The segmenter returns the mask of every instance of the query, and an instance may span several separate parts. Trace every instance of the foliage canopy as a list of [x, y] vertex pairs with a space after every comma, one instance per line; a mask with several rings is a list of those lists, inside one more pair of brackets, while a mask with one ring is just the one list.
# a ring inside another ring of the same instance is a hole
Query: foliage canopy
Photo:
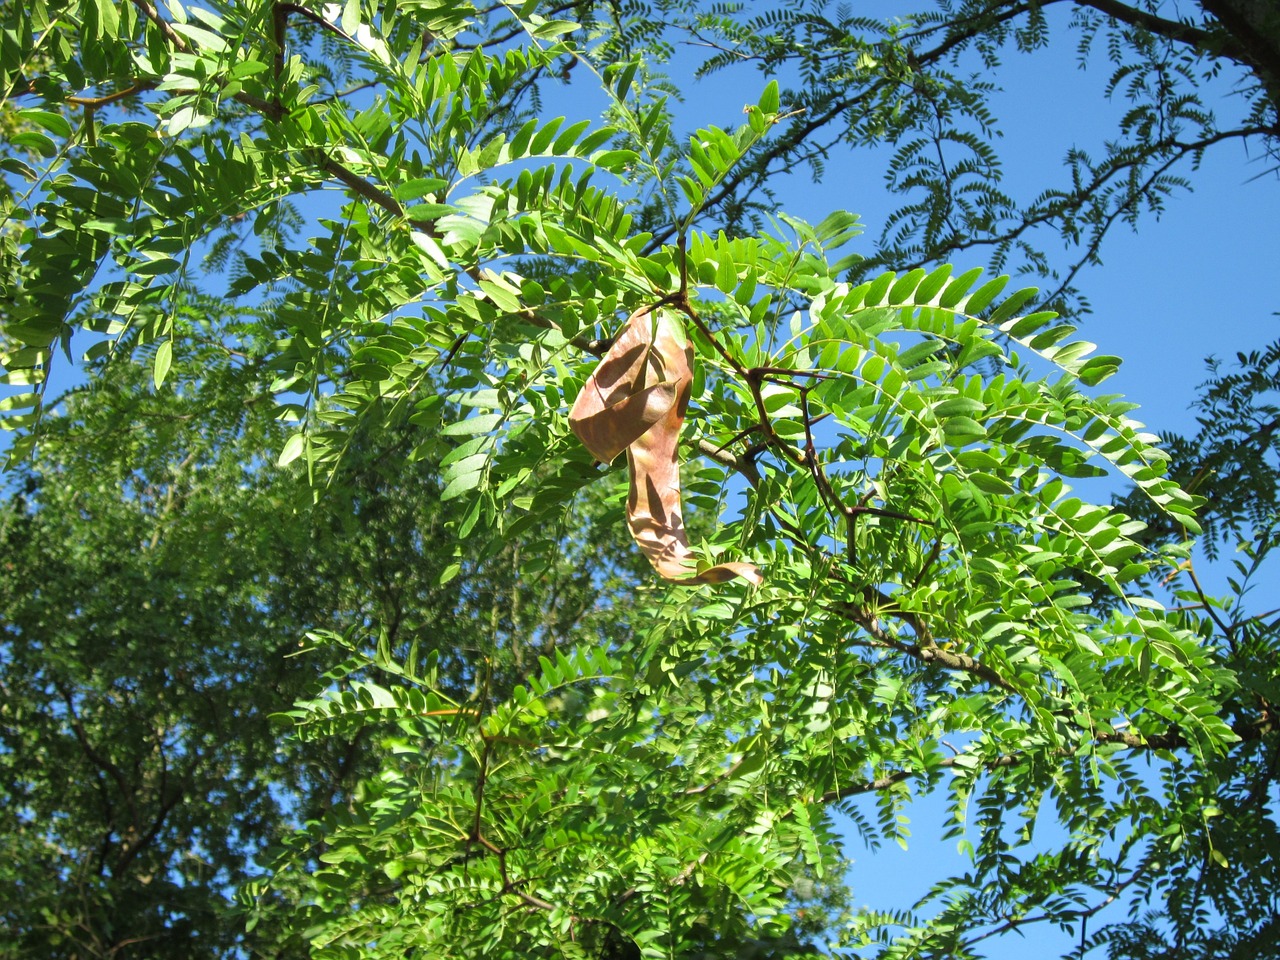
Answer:
[[[1114, 954], [1142, 956], [1166, 939], [1188, 956], [1259, 950], [1275, 940], [1275, 895], [1261, 864], [1280, 845], [1268, 792], [1275, 778], [1276, 626], [1242, 601], [1275, 538], [1271, 439], [1240, 427], [1265, 416], [1276, 351], [1260, 352], [1205, 393], [1206, 434], [1165, 449], [1102, 384], [1119, 366], [1049, 308], [1071, 309], [1070, 275], [1048, 296], [945, 258], [994, 242], [997, 259], [1049, 267], [1021, 234], [1040, 221], [1093, 239], [1171, 185], [1160, 163], [1207, 148], [1181, 141], [1181, 124], [1208, 123], [1184, 103], [1165, 143], [1076, 165], [1080, 190], [1015, 210], [976, 161], [939, 174], [905, 136], [934, 114], [933, 137], [986, 156], [982, 139], [947, 127], [943, 104], [982, 125], [981, 88], [952, 79], [912, 52], [921, 38], [993, 52], [1013, 16], [1029, 17], [1021, 44], [1038, 44], [1038, 9], [986, 3], [893, 29], [788, 5], [757, 17], [687, 4], [455, 3], [171, 3], [40, 0], [4, 13], [2, 90], [8, 94], [2, 354], [20, 486], [0, 519], [5, 565], [5, 836], [19, 854], [3, 879], [17, 956], [203, 952], [330, 957], [813, 955], [818, 940], [880, 956], [979, 956], [988, 938], [1047, 920]], [[827, 154], [816, 122], [833, 102], [841, 139], [898, 141], [901, 185], [927, 190], [868, 254], [855, 215], [836, 210], [814, 224], [764, 208], [770, 171]], [[838, 811], [871, 843], [906, 840], [910, 798], [943, 791], [967, 871], [940, 881], [915, 907], [841, 905]], [[678, 133], [660, 68], [673, 29], [714, 36], [773, 71], [797, 60], [802, 90], [763, 80], [735, 125]], [[611, 454], [629, 447], [630, 473], [596, 461], [570, 429], [616, 348], [640, 342], [639, 415], [599, 427]], [[1215, 536], [1248, 540], [1231, 599], [1208, 598], [1193, 573], [1199, 509]], [[1256, 450], [1243, 473], [1270, 501], [1205, 508], [1201, 465]], [[1275, 138], [1271, 68], [1226, 45], [1258, 77], [1247, 136]], [[1137, 926], [1091, 918], [1131, 890], [1156, 898], [1164, 912]], [[49, 374], [74, 349], [88, 356], [89, 382], [52, 407]], [[243, 930], [204, 917], [212, 888], [238, 884]], [[655, 579], [625, 536], [627, 518], [649, 555], [680, 542]], [[1172, 106], [1161, 96], [1129, 126], [1143, 143]], [[51, 827], [68, 804], [100, 811], [75, 830]], [[1160, 39], [1159, 24], [1119, 19], [1126, 40]], [[1032, 843], [1034, 821], [1053, 816], [1064, 841]], [[1123, 508], [1108, 503], [1108, 475], [1133, 488]], [[264, 729], [271, 711], [292, 731], [279, 747]], [[868, 109], [831, 97], [840, 83]], [[75, 781], [33, 770], [30, 755]]]

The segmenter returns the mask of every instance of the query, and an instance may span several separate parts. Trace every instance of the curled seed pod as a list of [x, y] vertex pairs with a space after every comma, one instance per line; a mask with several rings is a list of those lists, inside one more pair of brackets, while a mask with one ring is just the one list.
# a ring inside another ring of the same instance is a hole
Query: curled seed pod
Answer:
[[570, 423], [575, 433], [595, 458], [607, 463], [626, 450], [630, 477], [627, 511], [629, 530], [660, 576], [682, 583], [720, 583], [739, 576], [758, 584], [764, 579], [756, 565], [743, 562], [723, 563], [691, 575], [697, 560], [688, 544], [682, 517], [678, 453], [679, 437], [690, 396], [694, 354], [676, 319], [645, 307], [633, 313], [611, 347], [591, 375], [570, 412]]

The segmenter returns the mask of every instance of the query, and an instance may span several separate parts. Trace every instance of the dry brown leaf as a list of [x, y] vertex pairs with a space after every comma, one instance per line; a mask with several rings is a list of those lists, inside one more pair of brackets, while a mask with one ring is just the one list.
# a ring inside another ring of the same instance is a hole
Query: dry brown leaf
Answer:
[[626, 449], [630, 476], [627, 523], [639, 546], [662, 577], [684, 583], [720, 583], [739, 576], [758, 584], [764, 580], [757, 566], [746, 562], [718, 564], [690, 577], [697, 559], [689, 547], [682, 519], [678, 451], [679, 436], [689, 399], [692, 382], [693, 352], [675, 319], [645, 307], [633, 314], [581, 391], [570, 413], [571, 426], [593, 456], [607, 464]]

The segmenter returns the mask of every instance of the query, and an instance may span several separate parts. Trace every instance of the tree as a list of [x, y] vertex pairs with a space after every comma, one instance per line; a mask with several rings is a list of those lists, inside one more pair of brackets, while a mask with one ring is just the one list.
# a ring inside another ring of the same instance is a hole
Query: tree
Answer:
[[[45, 429], [38, 459], [18, 469], [0, 523], [4, 717], [0, 777], [7, 866], [0, 877], [7, 935], [0, 956], [228, 956], [247, 947], [265, 951], [280, 932], [262, 925], [247, 940], [228, 894], [255, 873], [251, 861], [300, 822], [345, 806], [360, 780], [377, 770], [382, 747], [366, 733], [307, 743], [280, 738], [269, 716], [324, 688], [329, 649], [307, 641], [308, 630], [363, 631], [376, 624], [382, 657], [404, 657], [409, 649], [438, 657], [448, 691], [465, 696], [480, 663], [499, 697], [528, 669], [524, 661], [554, 648], [571, 626], [590, 629], [604, 621], [625, 637], [625, 611], [591, 609], [617, 589], [606, 557], [592, 560], [591, 526], [544, 569], [542, 602], [530, 616], [532, 585], [518, 580], [518, 546], [484, 559], [445, 540], [437, 471], [402, 456], [419, 438], [413, 425], [384, 423], [376, 436], [353, 435], [342, 473], [313, 507], [303, 477], [260, 462], [262, 450], [282, 444], [289, 428], [274, 419], [251, 332], [257, 320], [203, 298], [182, 312], [191, 328], [162, 391], [141, 365], [97, 363], [92, 386], [72, 391]], [[528, 650], [526, 631], [539, 635], [542, 646]]]
[[[973, 866], [915, 910], [851, 911], [833, 929], [840, 945], [895, 955], [976, 955], [987, 938], [1042, 920], [1077, 929], [1083, 944], [1139, 956], [1165, 937], [1182, 953], [1269, 949], [1276, 896], [1258, 869], [1278, 839], [1263, 800], [1274, 776], [1274, 623], [1214, 605], [1192, 578], [1167, 609], [1158, 584], [1188, 567], [1199, 502], [1169, 477], [1168, 455], [1128, 417], [1132, 405], [1094, 390], [1120, 363], [1082, 342], [1043, 305], [1069, 306], [1067, 285], [1045, 298], [934, 260], [965, 253], [993, 228], [976, 211], [956, 237], [929, 234], [932, 212], [874, 257], [842, 254], [859, 229], [852, 214], [754, 221], [769, 165], [814, 156], [798, 97], [764, 82], [739, 127], [677, 136], [654, 59], [670, 29], [720, 30], [771, 53], [760, 21], [658, 19], [647, 5], [526, 4], [480, 11], [435, 1], [312, 9], [285, 3], [157, 8], [136, 2], [44, 5], [7, 13], [5, 89], [40, 100], [14, 139], [44, 157], [38, 166], [8, 156], [5, 170], [34, 184], [7, 213], [27, 229], [6, 241], [5, 365], [11, 382], [35, 387], [8, 400], [23, 455], [57, 427], [41, 396], [58, 348], [85, 344], [117, 371], [140, 355], [160, 392], [184, 369], [196, 398], [219, 383], [200, 358], [227, 348], [252, 356], [242, 380], [294, 430], [213, 444], [241, 465], [263, 455], [310, 478], [322, 500], [383, 455], [440, 467], [417, 512], [390, 498], [368, 517], [358, 496], [336, 502], [353, 519], [326, 548], [337, 556], [359, 536], [385, 565], [333, 571], [346, 596], [311, 635], [343, 658], [291, 711], [299, 745], [375, 740], [345, 801], [298, 811], [307, 822], [242, 893], [248, 924], [266, 943], [326, 956], [812, 954], [805, 902], [831, 903], [839, 862], [830, 811], [840, 808], [872, 839], [906, 839], [900, 812], [912, 793], [946, 789]], [[379, 642], [396, 611], [354, 603], [443, 519], [451, 539], [440, 575], [469, 599], [484, 581], [467, 557], [507, 564], [510, 627], [466, 658], [450, 643]], [[573, 511], [604, 487], [603, 521], [630, 525], [651, 557], [679, 542], [682, 501], [694, 560], [614, 605], [590, 606], [621, 553], [604, 537], [577, 537]], [[903, 126], [866, 130], [893, 137], [947, 103], [979, 117], [978, 89], [924, 75], [920, 101], [895, 96], [912, 64], [911, 30], [849, 55]], [[1103, 224], [1132, 207], [1104, 187], [1138, 163], [1113, 160], [1101, 191], [1028, 217], [1067, 224], [1100, 197]], [[1104, 907], [1131, 890], [1151, 892], [1167, 915], [1140, 929], [1105, 923]], [[258, 311], [241, 334], [190, 309], [219, 285]], [[562, 81], [592, 92], [603, 120], [547, 117], [539, 108]], [[1205, 402], [1229, 406], [1241, 426], [1267, 410], [1260, 390], [1225, 376]], [[1070, 493], [1111, 471], [1135, 486], [1130, 514]], [[920, 30], [987, 42], [1016, 8]], [[630, 451], [628, 473], [597, 464], [570, 427], [605, 411], [590, 450]], [[582, 615], [555, 620], [559, 592], [532, 583], [568, 564]], [[1030, 845], [1030, 823], [1051, 807], [1070, 840], [1048, 851]], [[676, 451], [683, 494], [655, 482], [654, 449]], [[339, 194], [309, 220], [301, 197], [328, 186]], [[1207, 903], [1224, 919], [1220, 934], [1197, 933]], [[287, 645], [306, 624], [297, 616], [272, 625]], [[513, 616], [525, 595], [538, 617]], [[83, 587], [55, 607], [77, 610]]]

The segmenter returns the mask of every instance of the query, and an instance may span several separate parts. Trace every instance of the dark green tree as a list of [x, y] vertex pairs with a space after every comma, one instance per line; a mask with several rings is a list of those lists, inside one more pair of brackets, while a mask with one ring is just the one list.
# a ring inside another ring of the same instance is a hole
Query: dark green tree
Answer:
[[518, 543], [484, 556], [450, 541], [435, 467], [407, 456], [422, 432], [407, 422], [352, 437], [342, 473], [324, 490], [312, 491], [296, 468], [276, 468], [261, 457], [288, 433], [261, 386], [262, 348], [252, 331], [258, 315], [225, 313], [217, 302], [201, 298], [190, 305], [182, 352], [160, 391], [145, 368], [125, 361], [92, 365], [90, 385], [65, 394], [48, 422], [39, 454], [7, 477], [11, 493], [0, 516], [0, 645], [4, 661], [0, 764], [0, 829], [7, 866], [0, 875], [6, 937], [0, 955], [16, 957], [225, 957], [277, 935], [262, 925], [248, 939], [228, 895], [259, 870], [253, 861], [297, 824], [347, 807], [385, 748], [366, 730], [339, 739], [303, 743], [283, 735], [269, 716], [324, 687], [333, 647], [319, 653], [307, 633], [320, 628], [345, 634], [351, 646], [402, 659], [409, 650], [438, 659], [445, 689], [466, 700], [480, 683], [499, 699], [572, 632], [609, 627], [625, 638], [626, 609], [607, 605], [621, 583], [591, 514], [535, 579], [522, 577]]

